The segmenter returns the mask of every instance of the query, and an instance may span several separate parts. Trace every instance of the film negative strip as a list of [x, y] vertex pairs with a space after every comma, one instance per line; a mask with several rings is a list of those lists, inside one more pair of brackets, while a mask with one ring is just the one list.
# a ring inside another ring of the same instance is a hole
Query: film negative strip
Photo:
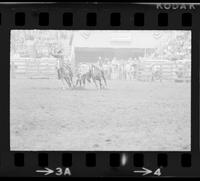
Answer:
[[74, 177], [93, 176], [97, 177], [110, 176], [149, 177], [200, 177], [199, 100], [199, 59], [200, 9], [199, 4], [129, 3], [99, 3], [42, 3], [0, 4], [0, 35], [1, 59], [0, 63], [1, 95], [0, 147], [0, 177]]

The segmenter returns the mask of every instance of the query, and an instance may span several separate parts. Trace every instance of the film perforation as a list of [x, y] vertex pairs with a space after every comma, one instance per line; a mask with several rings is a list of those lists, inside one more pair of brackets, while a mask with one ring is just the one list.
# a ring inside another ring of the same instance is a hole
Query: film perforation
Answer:
[[24, 154], [22, 153], [15, 153], [14, 156], [14, 163], [16, 167], [24, 167], [25, 166], [24, 163]]
[[48, 153], [39, 153], [38, 156], [38, 166], [43, 167], [47, 167], [49, 163], [48, 160], [49, 160]]
[[109, 161], [110, 167], [120, 167], [120, 163], [121, 157], [120, 153], [110, 153]]
[[39, 15], [39, 26], [48, 26], [49, 24], [49, 13], [47, 12], [40, 12]]
[[66, 26], [72, 26], [73, 24], [73, 13], [69, 12], [65, 12], [64, 14], [63, 12], [63, 25]]
[[86, 153], [86, 158], [85, 162], [86, 160], [85, 165], [88, 167], [96, 167], [96, 154], [94, 153]]
[[15, 26], [24, 26], [25, 24], [25, 13], [23, 12], [18, 12], [16, 13], [15, 14]]
[[165, 153], [161, 153], [157, 155], [157, 163], [158, 167], [167, 167], [168, 165], [168, 155]]
[[70, 153], [63, 153], [62, 156], [62, 165], [66, 167], [71, 167], [72, 165], [72, 154]]
[[[49, 13], [47, 12], [43, 12], [37, 13], [39, 12], [33, 12], [34, 17], [35, 16], [39, 15], [39, 26], [49, 26]], [[92, 12], [88, 12], [86, 18], [86, 25], [88, 26], [95, 27], [97, 24], [97, 13]], [[22, 26], [26, 25], [25, 16], [26, 18], [26, 13], [24, 12], [16, 12], [15, 15], [15, 26]], [[181, 17], [181, 26], [185, 27], [189, 27], [192, 26], [192, 17], [191, 13], [183, 13]], [[134, 26], [139, 27], [140, 27], [144, 26], [145, 16], [144, 18], [144, 13], [139, 12], [134, 14], [134, 20], [133, 18], [134, 24]], [[158, 26], [163, 27], [167, 27], [169, 22], [168, 17], [168, 13], [164, 13], [162, 12], [157, 15], [158, 22]], [[111, 13], [110, 16], [110, 25], [114, 27], [120, 26], [121, 24], [121, 14], [116, 12], [117, 13]], [[67, 13], [63, 13], [63, 18], [62, 16], [63, 21], [63, 23], [62, 21], [63, 26], [73, 26], [73, 13], [69, 12], [65, 12]], [[0, 16], [0, 26], [1, 24], [1, 17], [1, 13]]]
[[113, 26], [120, 26], [121, 24], [121, 14], [118, 12], [114, 12], [110, 14], [110, 25]]
[[87, 26], [96, 26], [97, 22], [97, 14], [93, 12], [89, 12], [91, 13], [87, 13]]
[[191, 154], [187, 153], [185, 153], [181, 155], [181, 166], [184, 167], [191, 167], [192, 165], [192, 158]]
[[[117, 153], [111, 153], [109, 157], [109, 162], [111, 167], [119, 167], [121, 162], [121, 154], [116, 152]], [[86, 153], [85, 158], [85, 166], [88, 167], [96, 167], [96, 159], [97, 157], [95, 153]], [[25, 165], [25, 157], [24, 153], [19, 152], [14, 154], [14, 165], [17, 167], [24, 167]], [[133, 154], [133, 166], [136, 167], [143, 167], [144, 165], [144, 154], [140, 153], [137, 153]], [[157, 156], [157, 166], [160, 167], [167, 167], [168, 165], [168, 155], [165, 153], [158, 153]], [[73, 154], [71, 153], [62, 153], [62, 159], [61, 157], [62, 165], [62, 166], [67, 167], [72, 167], [72, 162]], [[47, 167], [49, 162], [50, 157], [49, 159], [48, 153], [39, 153], [38, 156], [38, 165], [41, 167]], [[192, 154], [186, 153], [185, 153], [181, 155], [181, 167], [190, 167], [192, 166], [191, 155]]]
[[144, 13], [138, 12], [139, 13], [135, 13], [134, 16], [134, 25], [137, 26], [144, 26], [145, 21], [144, 17]]
[[192, 26], [192, 14], [190, 13], [183, 13], [182, 16], [182, 26], [187, 26], [185, 27], [190, 26], [188, 27]]
[[158, 26], [163, 26], [161, 27], [165, 26], [168, 26], [168, 13], [159, 13], [158, 16]]

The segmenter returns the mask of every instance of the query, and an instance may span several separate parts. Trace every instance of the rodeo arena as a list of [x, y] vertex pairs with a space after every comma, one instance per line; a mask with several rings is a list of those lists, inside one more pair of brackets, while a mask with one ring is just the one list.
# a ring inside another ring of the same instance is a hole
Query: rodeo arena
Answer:
[[11, 30], [10, 61], [10, 138], [11, 150], [108, 150], [117, 151], [121, 150], [134, 151], [190, 151], [191, 147], [190, 123], [191, 119], [190, 107], [191, 97], [191, 31], [132, 31], [66, 30]]

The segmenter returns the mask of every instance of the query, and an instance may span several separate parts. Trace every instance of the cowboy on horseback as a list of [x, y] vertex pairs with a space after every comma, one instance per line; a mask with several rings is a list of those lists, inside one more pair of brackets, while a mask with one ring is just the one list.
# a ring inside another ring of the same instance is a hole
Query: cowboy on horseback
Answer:
[[58, 79], [61, 80], [63, 89], [65, 89], [65, 81], [70, 89], [71, 88], [73, 87], [73, 83], [72, 79], [73, 77], [73, 73], [71, 68], [69, 64], [65, 63], [64, 59], [64, 55], [62, 47], [61, 49], [58, 49], [55, 53], [55, 49], [53, 53], [51, 51], [51, 55], [56, 58], [57, 58], [57, 63], [56, 67], [58, 75]]

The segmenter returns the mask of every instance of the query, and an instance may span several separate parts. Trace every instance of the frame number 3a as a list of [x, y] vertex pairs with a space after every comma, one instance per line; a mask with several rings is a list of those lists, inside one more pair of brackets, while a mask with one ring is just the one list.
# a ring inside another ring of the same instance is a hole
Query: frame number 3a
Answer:
[[69, 168], [63, 168], [65, 169], [58, 167], [57, 166], [55, 173], [55, 175], [60, 176], [64, 175], [64, 176], [68, 175], [69, 177], [71, 174], [71, 172]]

